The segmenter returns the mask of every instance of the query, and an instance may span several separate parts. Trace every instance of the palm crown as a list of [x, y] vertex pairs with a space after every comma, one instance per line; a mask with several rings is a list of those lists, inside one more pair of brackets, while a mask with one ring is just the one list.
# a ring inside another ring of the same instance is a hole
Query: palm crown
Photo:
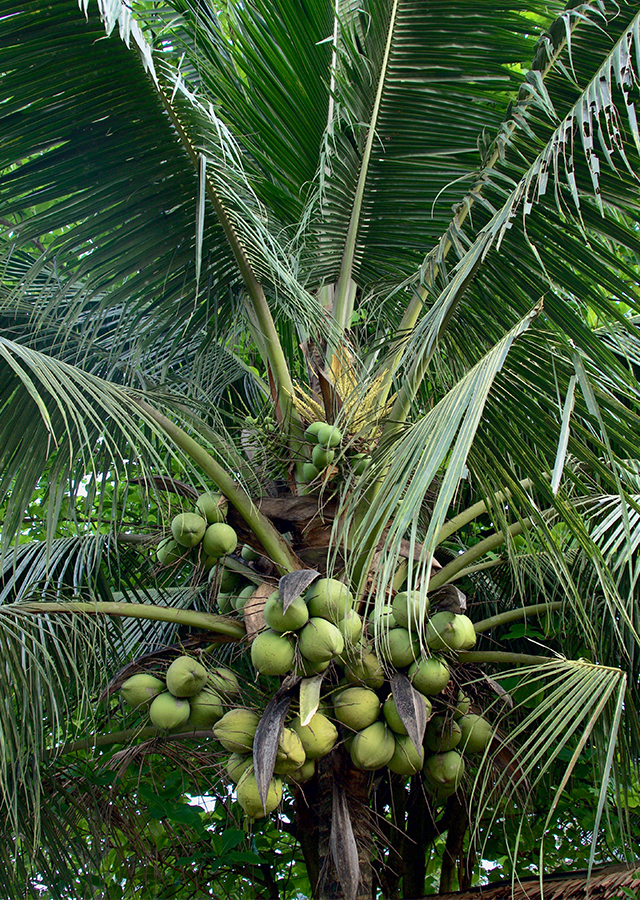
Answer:
[[[363, 4], [279, 1], [216, 9], [204, 2], [78, 4], [53, 0], [44, 8], [0, 0], [3, 274], [0, 298], [0, 494], [4, 499], [3, 638], [7, 659], [0, 718], [7, 743], [1, 774], [9, 823], [47, 840], [34, 865], [43, 872], [69, 835], [41, 817], [44, 764], [59, 741], [105, 730], [89, 703], [103, 676], [175, 636], [181, 623], [237, 641], [254, 625], [211, 614], [206, 573], [153, 567], [148, 549], [186, 498], [215, 485], [229, 501], [233, 528], [262, 556], [262, 568], [231, 561], [256, 584], [311, 568], [347, 582], [362, 612], [380, 611], [399, 588], [418, 589], [421, 619], [437, 589], [456, 583], [467, 593], [477, 634], [492, 638], [454, 657], [471, 685], [499, 664], [518, 668], [520, 689], [545, 699], [522, 706], [502, 776], [510, 798], [540, 782], [565, 750], [572, 767], [587, 740], [604, 767], [595, 826], [604, 808], [609, 770], [624, 783], [638, 753], [633, 714], [638, 678], [638, 611], [634, 602], [638, 509], [636, 335], [638, 131], [636, 120], [640, 17], [634, 4], [477, 3], [374, 0]], [[523, 642], [508, 654], [499, 643], [506, 623], [546, 615], [549, 650]], [[489, 754], [470, 791], [480, 820], [498, 816]], [[304, 429], [319, 419], [341, 431], [336, 457], [321, 462]], [[335, 875], [347, 896], [368, 878], [352, 857], [334, 854]], [[119, 617], [121, 630], [67, 615], [73, 610]], [[30, 851], [16, 845], [6, 858], [6, 872], [21, 872]], [[388, 627], [371, 627], [370, 644], [384, 657]], [[332, 809], [336, 822], [346, 813], [340, 794]], [[432, 652], [418, 627], [418, 655]]]

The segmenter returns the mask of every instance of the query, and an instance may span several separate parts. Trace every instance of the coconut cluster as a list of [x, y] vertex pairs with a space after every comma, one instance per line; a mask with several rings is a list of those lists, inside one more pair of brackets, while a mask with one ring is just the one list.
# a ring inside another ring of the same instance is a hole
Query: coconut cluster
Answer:
[[[304, 463], [302, 473], [304, 483], [314, 482], [320, 474], [332, 466], [343, 440], [343, 434], [337, 426], [320, 421], [310, 423], [304, 434], [305, 439], [310, 446], [311, 460]], [[356, 475], [362, 475], [372, 460], [367, 453], [360, 452], [351, 455], [348, 462], [351, 471]]]
[[[383, 768], [405, 777], [421, 774], [427, 789], [439, 801], [458, 789], [468, 756], [485, 752], [494, 730], [485, 718], [470, 712], [470, 699], [461, 692], [452, 704], [449, 661], [442, 653], [474, 646], [476, 637], [471, 621], [464, 615], [437, 612], [430, 617], [417, 592], [398, 592], [391, 605], [365, 624], [354, 608], [355, 601], [346, 584], [332, 578], [319, 579], [285, 609], [279, 591], [273, 592], [264, 605], [265, 629], [254, 638], [250, 651], [253, 666], [261, 676], [299, 675], [311, 678], [326, 671], [333, 664], [334, 675], [323, 682], [328, 686], [316, 712], [304, 722], [295, 714], [286, 722], [281, 734], [273, 778], [268, 794], [266, 813], [276, 808], [282, 795], [282, 778], [301, 784], [314, 776], [316, 760], [328, 754], [339, 742], [345, 745], [355, 767], [369, 772]], [[265, 815], [253, 772], [253, 741], [261, 714], [256, 710], [242, 708], [229, 710], [214, 726], [214, 735], [231, 754], [225, 767], [229, 779], [237, 784], [238, 801], [252, 819]], [[402, 670], [424, 702], [427, 724], [422, 745], [416, 748], [395, 702], [389, 679]], [[419, 635], [433, 654], [420, 656]], [[384, 623], [389, 629], [386, 639], [380, 626]]]
[[238, 543], [238, 538], [234, 529], [226, 523], [228, 501], [220, 493], [206, 492], [197, 497], [194, 512], [184, 512], [175, 516], [171, 523], [171, 537], [167, 536], [159, 544], [156, 553], [158, 562], [165, 567], [187, 559], [190, 551], [199, 548], [200, 557], [205, 569], [210, 570], [219, 560], [235, 551]]
[[224, 714], [225, 707], [240, 693], [237, 679], [234, 673], [224, 668], [209, 670], [197, 660], [185, 655], [175, 659], [163, 675], [144, 672], [133, 675], [122, 684], [120, 693], [124, 702], [130, 709], [145, 712], [154, 726], [165, 731], [210, 729]]

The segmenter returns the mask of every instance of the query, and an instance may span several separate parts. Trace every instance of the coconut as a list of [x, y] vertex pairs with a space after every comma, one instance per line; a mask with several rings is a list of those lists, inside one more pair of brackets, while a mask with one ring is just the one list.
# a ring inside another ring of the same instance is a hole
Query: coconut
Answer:
[[149, 708], [149, 715], [152, 723], [158, 728], [164, 730], [171, 730], [179, 728], [185, 725], [189, 717], [190, 711], [190, 705], [188, 700], [177, 698], [167, 691], [156, 696]]
[[424, 748], [420, 747], [419, 752], [415, 747], [411, 739], [406, 735], [400, 734], [395, 734], [395, 749], [391, 758], [387, 764], [389, 769], [393, 772], [400, 775], [409, 776], [414, 775], [422, 769], [424, 762]]
[[279, 632], [269, 629], [262, 632], [256, 636], [251, 646], [251, 659], [254, 666], [261, 673], [267, 675], [284, 675], [292, 668], [295, 654], [295, 649], [290, 639]]
[[443, 753], [452, 750], [460, 743], [461, 737], [461, 729], [459, 724], [451, 718], [442, 716], [435, 716], [430, 721], [426, 730], [424, 740], [425, 745], [432, 753]]
[[429, 608], [429, 602], [425, 599], [425, 607], [422, 613], [420, 609], [420, 591], [416, 590], [409, 591], [411, 592], [404, 591], [396, 593], [391, 606], [394, 618], [398, 626], [405, 628], [410, 628], [413, 633], [420, 630]]
[[243, 612], [246, 601], [252, 597], [256, 590], [256, 586], [253, 584], [246, 585], [234, 595], [232, 595], [232, 605], [238, 612]]
[[250, 709], [236, 708], [227, 712], [214, 726], [214, 735], [227, 750], [238, 753], [248, 753], [252, 750], [254, 737], [259, 721], [258, 715]]
[[279, 591], [274, 591], [266, 601], [263, 612], [266, 624], [272, 629], [279, 632], [285, 632], [298, 630], [305, 625], [309, 618], [309, 612], [303, 597], [298, 597], [291, 603], [286, 612], [283, 612], [283, 604]]
[[306, 754], [299, 735], [292, 728], [284, 728], [280, 737], [278, 747], [274, 772], [277, 774], [288, 774], [300, 768], [306, 762]]
[[381, 721], [377, 721], [355, 735], [350, 747], [350, 753], [353, 764], [358, 768], [364, 770], [376, 770], [386, 765], [393, 755], [395, 748], [395, 740], [392, 731]]
[[219, 592], [216, 599], [219, 611], [223, 614], [227, 614], [235, 609], [233, 602], [234, 598], [232, 594], [223, 592]]
[[419, 655], [419, 643], [415, 635], [410, 634], [408, 630], [399, 626], [390, 630], [387, 635], [379, 637], [379, 651], [381, 655], [386, 661], [392, 663], [396, 668], [400, 668], [410, 665]]
[[338, 628], [342, 634], [346, 642], [350, 644], [356, 644], [362, 635], [363, 625], [361, 617], [353, 610], [349, 610], [346, 615], [336, 622]]
[[364, 687], [351, 687], [337, 693], [333, 699], [335, 718], [345, 726], [355, 731], [361, 731], [377, 720], [380, 710], [380, 700], [374, 691]]
[[237, 783], [245, 771], [253, 768], [253, 758], [251, 754], [246, 754], [232, 753], [227, 762], [225, 768], [227, 775], [233, 783]]
[[427, 696], [434, 696], [440, 693], [446, 686], [449, 680], [450, 674], [449, 668], [445, 661], [438, 656], [434, 656], [429, 658], [422, 658], [411, 666], [408, 672], [409, 678], [416, 689]]
[[318, 444], [312, 448], [312, 464], [319, 470], [323, 470], [332, 463], [335, 456], [335, 451], [331, 449], [325, 448]]
[[470, 650], [475, 646], [477, 637], [472, 620], [467, 616], [462, 614], [456, 616], [455, 628], [461, 637], [460, 650]]
[[316, 581], [307, 592], [306, 599], [311, 617], [322, 617], [334, 623], [343, 618], [354, 605], [354, 598], [344, 583], [336, 579], [324, 578]]
[[469, 710], [471, 702], [470, 698], [461, 691], [459, 689], [458, 693], [456, 706], [453, 713], [454, 719], [458, 720], [467, 714]]
[[[407, 735], [407, 730], [398, 712], [393, 696], [389, 694], [383, 705], [383, 714], [386, 721], [389, 726], [396, 734], [403, 735]], [[432, 705], [426, 696], [422, 695], [425, 703], [427, 714], [427, 719], [431, 716], [432, 710]]]
[[121, 695], [125, 703], [130, 707], [136, 709], [140, 707], [148, 708], [153, 699], [161, 693], [165, 691], [165, 685], [164, 681], [150, 674], [144, 673], [137, 673], [126, 680], [121, 687]]
[[356, 476], [362, 476], [371, 463], [371, 456], [364, 453], [355, 453], [350, 461], [353, 471]]
[[219, 587], [219, 590], [223, 592], [229, 593], [239, 588], [243, 581], [242, 575], [229, 569], [222, 566], [221, 571]]
[[166, 684], [169, 691], [176, 697], [191, 697], [198, 693], [204, 686], [207, 680], [208, 674], [204, 666], [196, 660], [188, 656], [180, 656], [172, 662], [166, 674]]
[[342, 432], [337, 427], [327, 424], [318, 430], [316, 437], [318, 444], [325, 448], [335, 448], [342, 442]]
[[204, 552], [209, 556], [220, 558], [228, 554], [233, 553], [237, 546], [238, 541], [236, 532], [232, 527], [223, 522], [211, 524], [206, 530], [202, 542]]
[[327, 423], [321, 421], [317, 421], [310, 424], [304, 432], [304, 436], [306, 441], [312, 444], [317, 444], [317, 437], [318, 433], [322, 428], [326, 427]]
[[321, 713], [317, 712], [311, 719], [308, 724], [303, 726], [298, 716], [291, 723], [291, 727], [299, 736], [306, 754], [307, 759], [315, 759], [327, 755], [334, 746], [338, 739], [338, 732], [334, 723]]
[[241, 695], [238, 681], [234, 672], [225, 668], [219, 667], [210, 670], [208, 674], [207, 687], [224, 697], [228, 698]]
[[275, 810], [282, 798], [282, 781], [278, 778], [272, 778], [268, 789], [265, 808], [260, 797], [254, 772], [248, 768], [241, 777], [236, 786], [236, 796], [239, 803], [247, 815], [252, 819], [261, 818]]
[[425, 780], [431, 788], [442, 788], [451, 787], [455, 791], [459, 785], [464, 774], [465, 766], [463, 758], [454, 750], [444, 753], [428, 756], [425, 760], [424, 768]]
[[380, 688], [384, 683], [385, 677], [384, 670], [380, 661], [376, 655], [370, 650], [365, 650], [362, 654], [358, 654], [353, 660], [349, 660], [345, 670], [346, 680], [351, 683], [360, 682], [365, 684], [369, 687], [376, 689]]
[[185, 552], [185, 548], [172, 538], [166, 537], [158, 545], [156, 552], [156, 557], [159, 564], [166, 566], [174, 564], [182, 559]]
[[196, 512], [206, 520], [208, 524], [220, 523], [226, 521], [226, 513], [228, 502], [220, 493], [207, 492], [202, 494], [197, 498], [195, 506]]
[[309, 462], [304, 462], [302, 468], [302, 479], [304, 483], [308, 483], [313, 481], [319, 476], [319, 471], [314, 464]]
[[375, 633], [375, 628], [376, 624], [379, 631], [387, 631], [399, 625], [395, 618], [391, 605], [384, 605], [377, 613], [375, 607], [368, 616], [368, 624], [370, 633]]
[[331, 665], [331, 661], [327, 661], [322, 663], [312, 663], [299, 655], [298, 659], [295, 662], [295, 674], [304, 677], [312, 677], [316, 675], [321, 674]]
[[459, 748], [461, 753], [468, 754], [483, 753], [490, 744], [493, 737], [494, 730], [490, 723], [482, 717], [474, 714], [470, 714], [461, 718], [458, 723], [461, 730], [461, 738]]
[[240, 555], [244, 561], [249, 562], [255, 562], [260, 558], [260, 554], [249, 545], [245, 543], [242, 547]]
[[187, 726], [196, 730], [209, 728], [223, 716], [224, 710], [221, 697], [213, 691], [209, 690], [206, 687], [189, 700], [191, 708]]
[[201, 516], [194, 513], [183, 513], [174, 517], [171, 524], [171, 531], [176, 542], [183, 547], [188, 548], [192, 548], [199, 544], [205, 534], [206, 526], [206, 520]]
[[315, 774], [315, 759], [307, 759], [301, 767], [289, 773], [288, 778], [299, 784], [307, 783]]
[[329, 661], [340, 654], [344, 648], [344, 639], [338, 628], [326, 619], [314, 617], [309, 620], [299, 633], [299, 644], [300, 650], [304, 657], [315, 664]]

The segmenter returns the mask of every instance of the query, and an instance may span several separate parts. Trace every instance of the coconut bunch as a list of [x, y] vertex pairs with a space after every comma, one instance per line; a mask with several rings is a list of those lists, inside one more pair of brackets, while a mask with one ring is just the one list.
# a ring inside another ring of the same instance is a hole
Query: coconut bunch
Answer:
[[[321, 421], [315, 421], [310, 424], [305, 431], [304, 436], [310, 450], [311, 459], [303, 464], [302, 476], [305, 483], [314, 482], [321, 473], [332, 467], [343, 442], [343, 434], [337, 426]], [[362, 475], [372, 461], [369, 453], [359, 452], [350, 455], [346, 461], [349, 468], [355, 475]]]
[[166, 567], [188, 558], [188, 552], [199, 547], [201, 560], [205, 569], [209, 570], [217, 564], [219, 560], [236, 550], [238, 539], [236, 532], [226, 521], [228, 501], [220, 493], [206, 492], [197, 497], [194, 512], [184, 512], [175, 516], [171, 523], [171, 537], [167, 536], [159, 544], [156, 553], [158, 562]]
[[228, 669], [216, 668], [209, 670], [196, 659], [187, 655], [176, 658], [171, 664], [162, 678], [159, 674], [140, 672], [128, 678], [121, 687], [121, 696], [126, 706], [133, 710], [145, 712], [154, 726], [165, 731], [210, 729], [224, 714], [225, 709], [240, 693], [238, 682], [234, 673]]

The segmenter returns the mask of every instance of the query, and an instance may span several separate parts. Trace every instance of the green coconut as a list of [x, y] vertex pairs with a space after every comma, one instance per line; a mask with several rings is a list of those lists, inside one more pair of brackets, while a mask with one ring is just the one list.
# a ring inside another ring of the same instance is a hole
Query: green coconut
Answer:
[[450, 677], [450, 671], [446, 662], [436, 655], [429, 658], [423, 658], [412, 665], [409, 669], [408, 675], [414, 687], [420, 692], [428, 696], [434, 696], [440, 693], [447, 685]]
[[166, 685], [170, 693], [181, 698], [194, 696], [203, 688], [207, 681], [208, 673], [204, 666], [196, 660], [188, 656], [181, 656], [174, 660], [169, 667], [166, 674]]
[[342, 653], [344, 646], [344, 638], [336, 626], [324, 618], [312, 617], [299, 633], [299, 648], [304, 657], [314, 664], [327, 662]]
[[361, 617], [353, 610], [349, 610], [343, 618], [339, 619], [335, 623], [342, 634], [346, 643], [353, 645], [359, 641], [363, 631], [363, 623]]
[[236, 787], [236, 797], [243, 810], [251, 819], [262, 818], [275, 810], [282, 799], [282, 781], [278, 778], [272, 778], [267, 792], [266, 807], [262, 804], [254, 772], [249, 769], [241, 775]]
[[380, 700], [374, 691], [365, 687], [354, 686], [341, 691], [333, 697], [334, 713], [336, 719], [347, 727], [355, 731], [361, 731], [377, 720], [380, 712]]
[[284, 675], [292, 668], [295, 654], [295, 649], [293, 644], [287, 636], [274, 630], [269, 629], [258, 634], [251, 645], [251, 659], [255, 668], [264, 675]]
[[456, 630], [461, 636], [460, 650], [470, 650], [476, 645], [477, 636], [472, 621], [467, 615], [457, 615], [454, 625]]
[[237, 611], [242, 612], [247, 601], [252, 597], [256, 590], [256, 586], [252, 583], [247, 585], [246, 585], [234, 595], [232, 593], [232, 605]]
[[454, 792], [459, 785], [464, 774], [465, 766], [464, 760], [457, 751], [452, 750], [444, 753], [431, 755], [426, 757], [423, 770], [427, 784], [434, 788], [452, 788]]
[[447, 752], [454, 749], [460, 743], [462, 731], [459, 724], [453, 719], [449, 717], [439, 716], [435, 716], [430, 721], [426, 730], [424, 740], [425, 746], [432, 752], [437, 754]]
[[302, 597], [297, 597], [289, 606], [286, 612], [283, 612], [283, 605], [279, 590], [275, 591], [266, 601], [263, 612], [266, 624], [272, 629], [279, 632], [296, 631], [305, 625], [309, 618], [309, 613], [307, 605]]
[[323, 470], [332, 463], [335, 457], [335, 451], [331, 449], [325, 448], [318, 444], [312, 448], [312, 463], [319, 471]]
[[171, 524], [171, 531], [176, 542], [183, 547], [188, 548], [194, 548], [203, 538], [207, 525], [206, 520], [201, 516], [195, 513], [182, 513], [175, 516]]
[[190, 714], [190, 705], [187, 699], [178, 698], [167, 691], [156, 696], [149, 707], [149, 714], [152, 724], [161, 730], [174, 730], [186, 725], [188, 719]]
[[275, 774], [289, 774], [302, 766], [306, 760], [306, 754], [301, 740], [297, 732], [290, 728], [284, 728], [280, 737], [278, 747], [274, 770]]
[[312, 677], [316, 675], [321, 674], [331, 665], [331, 660], [321, 663], [313, 663], [299, 655], [298, 659], [295, 662], [295, 674], [304, 677]]
[[260, 554], [249, 545], [244, 543], [240, 554], [243, 560], [247, 562], [255, 562], [260, 558]]
[[[389, 726], [396, 734], [405, 735], [408, 733], [406, 728], [398, 712], [393, 696], [389, 694], [383, 705], [383, 714], [386, 721]], [[431, 716], [432, 710], [432, 704], [425, 695], [419, 695], [423, 697], [426, 707], [427, 719]]]
[[380, 637], [378, 650], [382, 658], [397, 668], [401, 668], [412, 664], [419, 655], [419, 643], [415, 635], [404, 628], [397, 627], [390, 630], [387, 635]]
[[371, 650], [366, 650], [362, 653], [356, 655], [354, 659], [350, 659], [345, 668], [345, 672], [346, 680], [351, 683], [362, 683], [372, 688], [377, 689], [383, 686], [385, 679], [385, 675], [383, 667], [377, 656]]
[[387, 764], [388, 768], [394, 773], [405, 776], [412, 776], [422, 769], [424, 762], [424, 747], [417, 750], [408, 735], [395, 734], [395, 747], [393, 755]]
[[351, 759], [356, 768], [364, 770], [375, 770], [387, 765], [395, 750], [395, 739], [391, 730], [381, 721], [376, 721], [355, 735], [349, 749]]
[[357, 476], [363, 475], [371, 463], [371, 456], [364, 453], [357, 453], [352, 456], [350, 461], [353, 472]]
[[232, 527], [223, 522], [218, 522], [210, 525], [205, 532], [202, 541], [203, 550], [207, 556], [220, 558], [228, 554], [233, 553], [237, 546], [238, 541], [236, 532]]
[[302, 478], [303, 482], [308, 484], [316, 479], [320, 473], [318, 469], [314, 464], [309, 462], [304, 462], [302, 468]]
[[240, 585], [244, 582], [241, 574], [222, 566], [220, 577], [219, 590], [223, 592], [229, 593], [240, 587]]
[[467, 714], [471, 705], [471, 701], [469, 697], [465, 695], [462, 691], [458, 691], [456, 706], [454, 712], [454, 719], [458, 720]]
[[216, 599], [219, 610], [221, 614], [226, 614], [234, 610], [233, 600], [234, 598], [232, 594], [223, 592], [219, 592]]
[[321, 713], [317, 712], [310, 720], [308, 724], [303, 726], [299, 716], [292, 721], [290, 726], [298, 735], [302, 743], [307, 759], [315, 759], [327, 755], [338, 741], [338, 732], [334, 723]]
[[214, 726], [214, 735], [227, 750], [241, 754], [252, 752], [254, 737], [259, 721], [258, 715], [250, 709], [236, 708], [227, 712]]
[[326, 427], [327, 423], [321, 421], [317, 421], [310, 424], [305, 430], [304, 435], [306, 441], [312, 444], [317, 444], [317, 437], [318, 433], [322, 428]]
[[334, 623], [345, 617], [354, 605], [354, 599], [346, 584], [336, 579], [324, 578], [316, 581], [307, 592], [306, 599], [309, 609], [310, 616], [324, 618]]
[[370, 633], [374, 634], [377, 626], [378, 632], [387, 631], [399, 625], [395, 618], [391, 605], [384, 605], [377, 613], [374, 607], [368, 617], [368, 625]]
[[191, 709], [187, 725], [195, 730], [211, 728], [210, 727], [223, 716], [224, 712], [223, 702], [220, 696], [213, 691], [209, 690], [206, 687], [197, 694], [189, 699]]
[[493, 728], [489, 722], [481, 716], [474, 714], [470, 714], [463, 717], [458, 721], [461, 731], [461, 738], [459, 747], [460, 753], [469, 754], [484, 753], [490, 744], [493, 737], [494, 732]]
[[289, 773], [288, 777], [296, 783], [301, 784], [308, 782], [315, 775], [315, 759], [307, 759], [301, 767]]
[[232, 698], [240, 695], [240, 688], [236, 674], [227, 668], [218, 667], [209, 671], [208, 676], [207, 687], [226, 698]]
[[252, 754], [246, 754], [232, 753], [227, 762], [225, 768], [227, 775], [233, 783], [237, 783], [245, 771], [253, 768], [253, 759]]
[[327, 424], [318, 430], [316, 437], [318, 444], [325, 448], [335, 448], [342, 442], [342, 432], [334, 425]]
[[394, 618], [398, 626], [405, 628], [410, 628], [413, 633], [420, 630], [429, 608], [429, 602], [425, 598], [425, 607], [422, 613], [420, 609], [420, 591], [416, 590], [398, 592], [395, 596], [391, 606]]
[[220, 493], [209, 492], [205, 492], [198, 497], [195, 504], [196, 512], [206, 520], [208, 524], [220, 523], [225, 521], [228, 502]]
[[136, 709], [140, 707], [148, 708], [154, 698], [165, 691], [165, 682], [159, 678], [147, 673], [137, 673], [126, 680], [121, 687], [121, 695], [125, 703], [130, 707]]
[[183, 560], [185, 552], [185, 547], [181, 546], [175, 539], [167, 537], [162, 540], [158, 545], [156, 552], [156, 556], [158, 563], [165, 566], [169, 566]]

